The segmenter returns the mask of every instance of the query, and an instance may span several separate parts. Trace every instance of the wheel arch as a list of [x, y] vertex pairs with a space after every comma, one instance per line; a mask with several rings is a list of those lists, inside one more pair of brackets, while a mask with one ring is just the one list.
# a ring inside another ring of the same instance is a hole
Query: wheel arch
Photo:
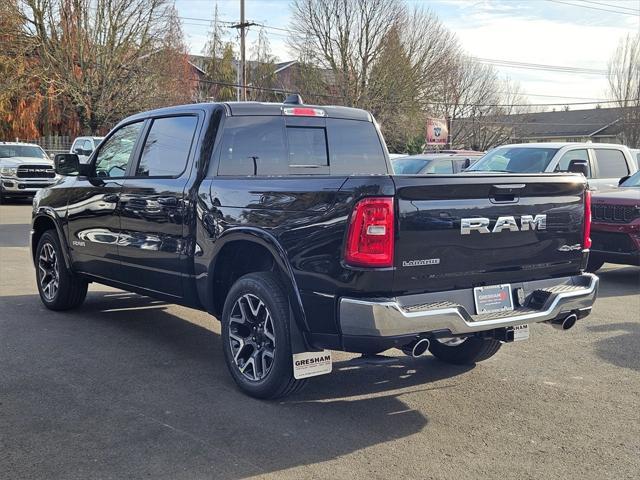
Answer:
[[51, 209], [42, 209], [33, 217], [30, 242], [31, 256], [35, 265], [36, 249], [41, 238], [44, 233], [49, 230], [55, 230], [58, 237], [66, 266], [71, 270], [71, 264], [66, 237], [64, 234], [63, 229], [57, 216]]
[[309, 331], [303, 306], [298, 287], [290, 264], [284, 249], [273, 235], [263, 230], [250, 227], [241, 227], [228, 230], [216, 240], [216, 252], [209, 265], [208, 278], [208, 292], [212, 296], [208, 303], [210, 312], [216, 315], [220, 315], [227, 295], [233, 283], [242, 276], [249, 273], [274, 270], [278, 272], [289, 298], [294, 320], [299, 331]]

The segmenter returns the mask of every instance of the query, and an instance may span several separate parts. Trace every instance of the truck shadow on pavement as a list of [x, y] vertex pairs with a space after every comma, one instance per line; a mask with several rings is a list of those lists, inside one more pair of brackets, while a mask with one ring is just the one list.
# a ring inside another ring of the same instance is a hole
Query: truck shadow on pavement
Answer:
[[638, 356], [638, 345], [640, 345], [640, 268], [631, 266], [622, 267], [607, 269], [597, 272], [600, 279], [600, 285], [598, 296], [603, 298], [612, 297], [620, 297], [620, 301], [628, 303], [627, 307], [628, 316], [617, 323], [612, 323], [601, 325], [588, 325], [588, 329], [593, 332], [609, 332], [613, 334], [595, 342], [595, 351], [602, 359], [616, 366], [640, 371], [640, 356]]
[[[640, 344], [640, 319], [636, 317], [636, 323], [632, 322], [626, 322], [611, 324], [593, 326], [589, 326], [588, 329], [593, 332], [613, 332], [618, 333], [618, 335], [606, 337], [595, 342], [595, 351], [604, 360], [614, 365], [635, 370], [640, 372], [640, 356], [638, 356], [638, 347]], [[640, 313], [636, 306], [636, 310], [631, 314], [639, 317]]]
[[600, 277], [600, 282], [598, 296], [606, 298], [609, 297], [616, 297], [640, 295], [640, 267], [628, 266], [619, 266], [621, 267], [601, 270], [595, 273]]
[[[36, 295], [0, 297], [2, 343], [6, 346], [0, 350], [0, 408], [6, 415], [4, 434], [12, 439], [0, 468], [12, 478], [135, 478], [148, 475], [153, 478], [242, 478], [326, 461], [378, 444], [416, 434], [428, 425], [428, 417], [402, 402], [401, 394], [456, 387], [453, 378], [468, 371], [470, 367], [447, 366], [430, 357], [415, 359], [402, 357], [373, 365], [356, 360], [335, 362], [333, 375], [313, 379], [302, 393], [277, 402], [258, 401], [245, 396], [236, 389], [224, 365], [219, 334], [171, 313], [165, 303], [125, 292], [91, 292], [81, 310], [59, 314], [45, 310]], [[195, 312], [198, 323], [215, 322], [211, 317]]]

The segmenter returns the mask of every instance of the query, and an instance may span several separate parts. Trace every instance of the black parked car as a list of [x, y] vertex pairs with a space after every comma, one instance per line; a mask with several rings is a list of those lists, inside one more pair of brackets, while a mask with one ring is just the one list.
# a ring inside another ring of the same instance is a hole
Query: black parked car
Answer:
[[88, 164], [81, 164], [74, 153], [56, 156], [56, 171], [63, 176], [53, 187], [39, 191], [34, 200], [31, 244], [40, 298], [48, 309], [63, 310], [81, 306], [90, 282], [97, 282], [210, 312], [221, 320], [223, 353], [231, 376], [244, 392], [263, 399], [294, 393], [311, 376], [331, 371], [331, 349], [370, 354], [396, 347], [415, 357], [429, 349], [436, 357], [451, 363], [473, 363], [493, 356], [504, 342], [526, 338], [530, 322], [545, 322], [566, 329], [589, 313], [597, 292], [598, 277], [584, 273], [589, 247], [588, 197], [583, 176], [566, 174], [536, 175], [471, 175], [419, 177], [393, 174], [382, 137], [369, 113], [352, 108], [304, 106], [295, 98], [284, 104], [240, 103], [187, 105], [141, 113], [127, 118], [114, 128], [91, 155]]

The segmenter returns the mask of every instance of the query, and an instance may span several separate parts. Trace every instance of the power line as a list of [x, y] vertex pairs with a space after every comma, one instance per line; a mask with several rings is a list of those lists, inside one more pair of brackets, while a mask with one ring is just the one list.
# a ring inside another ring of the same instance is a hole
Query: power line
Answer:
[[[489, 120], [485, 117], [469, 118], [462, 117], [454, 119], [454, 122], [479, 123], [496, 125], [523, 126], [577, 126], [600, 127], [607, 125], [602, 123], [574, 123], [552, 122], [512, 122], [504, 120]], [[632, 125], [639, 124], [636, 122], [630, 123], [626, 121], [625, 125]], [[520, 115], [525, 116], [529, 114], [516, 114], [512, 116]], [[544, 113], [550, 113], [549, 111]]]
[[470, 57], [481, 63], [486, 63], [498, 66], [538, 70], [543, 70], [564, 73], [569, 73], [601, 75], [608, 75], [608, 71], [601, 69], [594, 69], [579, 67], [575, 67], [555, 65], [542, 64], [496, 59], [491, 59], [476, 57]]
[[[608, 75], [607, 70], [556, 65], [540, 64], [514, 61], [497, 59], [492, 59], [476, 57], [470, 57], [481, 63], [510, 68], [514, 68], [535, 70], [548, 71], [560, 73], [570, 73], [592, 75]], [[290, 33], [291, 34], [296, 32], [286, 28], [271, 26], [264, 23], [251, 22], [251, 26], [257, 26], [264, 29]], [[182, 19], [193, 20], [210, 23], [214, 20], [204, 19], [198, 19], [191, 17], [179, 17]], [[226, 25], [233, 26], [234, 22], [218, 20], [218, 22]], [[279, 35], [272, 32], [271, 35]]]
[[548, 2], [552, 2], [554, 3], [567, 5], [576, 7], [589, 9], [619, 14], [624, 15], [634, 16], [638, 17], [640, 14], [636, 14], [627, 12], [613, 10], [596, 7], [586, 5], [570, 3], [568, 2], [557, 0], [547, 0]]
[[590, 0], [578, 0], [582, 3], [586, 3], [604, 6], [613, 8], [617, 9], [626, 10], [633, 12], [637, 13], [636, 14], [640, 13], [640, 7], [639, 9], [631, 8], [623, 6], [604, 3]]
[[[344, 100], [343, 96], [296, 91], [279, 88], [258, 87], [249, 85], [244, 85], [237, 83], [222, 82], [211, 80], [193, 78], [187, 80], [198, 82], [217, 85], [266, 91], [289, 94], [296, 93], [309, 96], [331, 98]], [[509, 104], [474, 104], [469, 106], [478, 107], [542, 107], [591, 105], [595, 103], [602, 103], [607, 104], [611, 103], [632, 102], [640, 101], [640, 99], [629, 99], [627, 100], [610, 100], [599, 102], [574, 102], [552, 103], [531, 103], [519, 104], [515, 103]], [[426, 101], [425, 103], [431, 105], [441, 105], [445, 106], [452, 105], [451, 102], [437, 101]]]

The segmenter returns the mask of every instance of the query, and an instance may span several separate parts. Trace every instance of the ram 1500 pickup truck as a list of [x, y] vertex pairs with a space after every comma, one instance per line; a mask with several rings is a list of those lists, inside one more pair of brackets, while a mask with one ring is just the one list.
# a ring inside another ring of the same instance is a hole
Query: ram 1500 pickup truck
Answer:
[[396, 347], [413, 357], [429, 351], [442, 361], [466, 365], [494, 356], [503, 343], [528, 337], [528, 324], [541, 321], [565, 330], [590, 313], [597, 291], [598, 277], [585, 271], [589, 252], [590, 205], [584, 177], [576, 174], [527, 174], [393, 175], [383, 138], [370, 113], [345, 107], [308, 106], [293, 98], [282, 104], [246, 103], [198, 104], [156, 110], [131, 116], [116, 126], [83, 165], [74, 154], [59, 154], [54, 162], [61, 177], [53, 187], [41, 191], [34, 200], [31, 242], [40, 297], [47, 309], [62, 310], [80, 306], [92, 281], [210, 312], [220, 320], [224, 358], [233, 379], [244, 393], [261, 398], [275, 398], [296, 391], [311, 376], [331, 371], [331, 349], [372, 355]]

